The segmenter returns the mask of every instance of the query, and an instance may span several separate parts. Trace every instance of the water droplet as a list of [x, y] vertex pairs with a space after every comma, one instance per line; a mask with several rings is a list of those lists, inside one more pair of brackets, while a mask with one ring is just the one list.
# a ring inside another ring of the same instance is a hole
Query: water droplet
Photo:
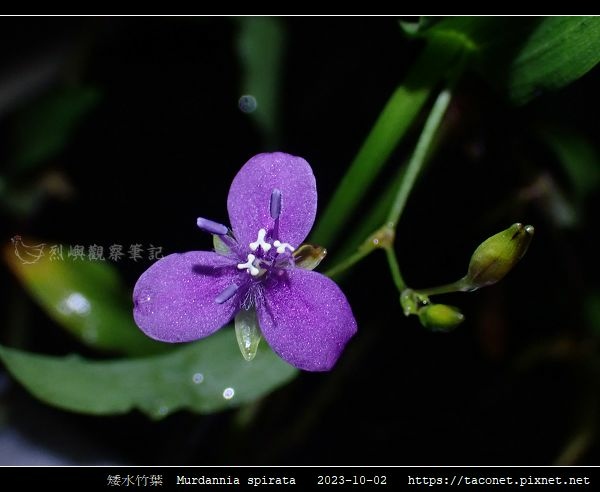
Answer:
[[238, 106], [241, 111], [245, 113], [251, 113], [256, 110], [258, 105], [255, 97], [251, 95], [242, 95], [238, 101]]
[[65, 315], [76, 314], [83, 316], [88, 315], [91, 309], [91, 305], [88, 299], [82, 294], [77, 292], [73, 292], [67, 297], [61, 301], [57, 307], [60, 312]]
[[157, 410], [157, 414], [161, 416], [166, 416], [169, 410], [167, 406], [163, 405], [161, 405]]
[[233, 397], [235, 393], [234, 389], [230, 387], [227, 387], [223, 392], [223, 397], [228, 400], [232, 398], [234, 398]]
[[195, 373], [192, 378], [194, 383], [197, 384], [199, 384], [203, 382], [204, 380], [204, 375], [201, 373]]

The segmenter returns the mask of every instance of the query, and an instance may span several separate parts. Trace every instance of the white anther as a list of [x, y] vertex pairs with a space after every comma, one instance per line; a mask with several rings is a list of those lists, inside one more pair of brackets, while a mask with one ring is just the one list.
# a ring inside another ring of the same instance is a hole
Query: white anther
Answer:
[[282, 243], [278, 240], [274, 240], [273, 246], [277, 248], [276, 250], [278, 254], [281, 254], [285, 252], [286, 248], [291, 252], [292, 252], [296, 249], [287, 243]]
[[265, 229], [260, 229], [258, 233], [258, 237], [256, 242], [253, 242], [249, 244], [249, 246], [252, 251], [256, 251], [260, 246], [264, 252], [268, 252], [271, 248], [271, 244], [265, 241], [266, 231]]
[[252, 276], [256, 276], [259, 274], [259, 270], [254, 264], [255, 259], [256, 259], [255, 255], [251, 254], [247, 254], [247, 260], [249, 260], [245, 263], [241, 263], [237, 265], [237, 268], [241, 270], [246, 269]]

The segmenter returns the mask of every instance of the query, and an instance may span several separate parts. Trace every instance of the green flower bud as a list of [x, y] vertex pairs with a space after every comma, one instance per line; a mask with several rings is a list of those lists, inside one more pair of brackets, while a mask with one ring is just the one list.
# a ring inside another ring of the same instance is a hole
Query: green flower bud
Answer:
[[239, 347], [242, 354], [246, 361], [252, 361], [256, 355], [262, 335], [259, 328], [256, 313], [254, 309], [247, 310], [241, 309], [235, 317], [235, 332]]
[[524, 226], [520, 223], [516, 223], [507, 229], [487, 239], [476, 249], [471, 258], [467, 274], [462, 280], [464, 286], [463, 290], [473, 290], [496, 283], [506, 275], [524, 255], [533, 237], [534, 227], [530, 225]]
[[420, 294], [411, 289], [408, 288], [401, 292], [400, 301], [405, 316], [408, 316], [412, 314], [417, 314], [420, 309], [430, 303], [429, 298], [425, 295]]
[[425, 327], [433, 331], [451, 331], [464, 321], [465, 318], [458, 308], [452, 306], [441, 304], [431, 304], [421, 308], [418, 312], [418, 314], [421, 324]]

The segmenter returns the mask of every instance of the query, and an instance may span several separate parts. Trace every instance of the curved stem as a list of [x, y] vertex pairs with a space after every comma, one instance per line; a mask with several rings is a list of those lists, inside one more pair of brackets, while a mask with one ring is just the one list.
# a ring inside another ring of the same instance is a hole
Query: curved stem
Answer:
[[385, 248], [386, 255], [394, 283], [400, 293], [406, 289], [406, 284], [401, 274], [395, 251], [392, 246]]

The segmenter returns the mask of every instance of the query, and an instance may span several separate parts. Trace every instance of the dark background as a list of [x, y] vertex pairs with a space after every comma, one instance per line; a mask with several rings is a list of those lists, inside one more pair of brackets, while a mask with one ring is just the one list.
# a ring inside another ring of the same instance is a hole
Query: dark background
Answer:
[[[597, 191], [580, 207], [577, 227], [561, 227], [541, 200], [522, 199], [522, 192], [544, 172], [569, 196], [563, 169], [531, 131], [537, 122], [552, 118], [598, 142], [598, 88], [600, 72], [597, 68], [567, 88], [516, 109], [475, 73], [468, 72], [460, 84], [448, 115], [437, 153], [415, 188], [399, 226], [397, 248], [403, 274], [410, 285], [421, 287], [453, 281], [464, 273], [472, 250], [485, 238], [517, 221], [534, 225], [537, 233], [525, 258], [502, 283], [475, 293], [448, 296], [448, 303], [460, 306], [468, 320], [451, 334], [428, 333], [415, 318], [404, 318], [382, 253], [367, 258], [342, 281], [360, 329], [331, 374], [305, 374], [244, 411], [247, 424], [236, 410], [205, 416], [181, 412], [156, 423], [138, 413], [105, 419], [51, 409], [31, 396], [0, 369], [0, 443], [0, 463], [29, 463], [212, 464], [553, 464], [578, 434], [586, 444], [573, 460], [578, 464], [597, 464], [597, 342], [583, 306], [598, 284]], [[57, 84], [85, 84], [99, 89], [102, 99], [80, 124], [65, 149], [42, 168], [20, 174], [6, 166], [13, 187], [26, 187], [51, 170], [66, 179], [70, 192], [59, 196], [45, 193], [26, 215], [2, 209], [0, 227], [6, 241], [16, 233], [70, 244], [155, 243], [168, 252], [210, 248], [210, 240], [194, 226], [199, 214], [226, 223], [226, 196], [232, 178], [248, 157], [271, 149], [250, 116], [239, 111], [241, 69], [236, 50], [237, 23], [231, 18], [0, 18], [0, 87], [55, 58], [60, 68], [33, 87], [5, 100], [0, 108], [0, 167], [10, 154], [12, 125], [20, 109]], [[314, 167], [322, 210], [383, 106], [420, 51], [421, 43], [404, 38], [395, 18], [285, 18], [286, 41], [279, 112], [281, 140], [276, 149], [305, 157]], [[94, 355], [71, 339], [32, 302], [4, 265], [0, 270], [1, 343], [13, 341], [11, 310], [15, 304], [27, 311], [28, 332], [19, 336], [24, 348], [45, 353]], [[388, 169], [396, 169], [410, 154], [416, 132], [392, 156]], [[148, 264], [124, 263], [119, 268], [130, 287]]]

